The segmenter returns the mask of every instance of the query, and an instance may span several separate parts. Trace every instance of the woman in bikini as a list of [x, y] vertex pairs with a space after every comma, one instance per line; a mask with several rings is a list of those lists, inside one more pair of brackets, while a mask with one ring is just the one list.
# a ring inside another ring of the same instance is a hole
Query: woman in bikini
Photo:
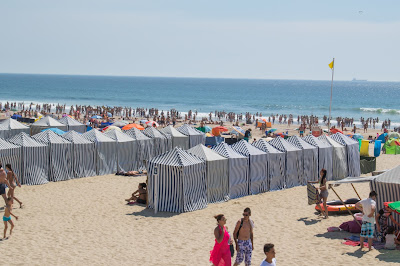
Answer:
[[20, 208], [22, 208], [22, 204], [23, 205], [21, 201], [15, 197], [15, 189], [17, 186], [21, 187], [21, 185], [17, 177], [13, 171], [11, 166], [10, 164], [6, 164], [7, 175], [7, 179], [10, 185], [10, 186], [7, 197], [14, 199], [20, 204]]
[[327, 182], [326, 176], [327, 174], [327, 170], [325, 169], [321, 169], [320, 174], [320, 179], [317, 181], [310, 181], [307, 183], [319, 183], [319, 188], [316, 188], [320, 190], [319, 199], [320, 201], [322, 198], [323, 202], [324, 210], [320, 207], [320, 203], [317, 203], [317, 205], [320, 209], [322, 214], [324, 214], [325, 211], [325, 218], [328, 218], [327, 201], [328, 195], [329, 195], [327, 186], [326, 182]]
[[131, 198], [125, 200], [128, 202], [128, 204], [132, 201], [133, 201], [140, 204], [146, 204], [147, 202], [147, 196], [146, 183], [139, 183], [138, 188], [139, 189], [132, 194]]
[[6, 205], [3, 217], [4, 229], [4, 239], [8, 239], [6, 236], [7, 228], [8, 228], [7, 224], [10, 223], [11, 227], [10, 232], [10, 236], [12, 235], [13, 227], [14, 229], [14, 224], [12, 220], [11, 221], [11, 216], [14, 216], [17, 221], [18, 219], [18, 217], [13, 214], [12, 211], [12, 198], [8, 197], [6, 201]]

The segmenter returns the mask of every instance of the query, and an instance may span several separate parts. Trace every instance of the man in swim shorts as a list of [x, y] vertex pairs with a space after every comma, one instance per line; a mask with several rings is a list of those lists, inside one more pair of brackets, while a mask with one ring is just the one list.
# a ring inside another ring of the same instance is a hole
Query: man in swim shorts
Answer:
[[1, 162], [0, 165], [0, 194], [3, 198], [5, 203], [7, 204], [6, 189], [6, 184], [9, 188], [10, 186], [10, 185], [7, 179], [7, 176], [5, 170], [3, 168]]
[[251, 260], [252, 252], [254, 248], [253, 243], [253, 229], [254, 225], [250, 218], [251, 212], [250, 208], [245, 208], [243, 214], [243, 218], [238, 221], [235, 228], [233, 235], [234, 235], [234, 239], [236, 246], [237, 256], [235, 261], [234, 266], [237, 266], [245, 260], [245, 266], [251, 266]]
[[362, 200], [356, 203], [355, 207], [363, 213], [362, 224], [360, 236], [360, 250], [362, 250], [364, 245], [364, 241], [365, 237], [368, 238], [368, 242], [369, 250], [370, 251], [372, 247], [372, 243], [374, 236], [374, 224], [375, 220], [374, 216], [376, 207], [376, 202], [375, 202], [377, 194], [375, 191], [371, 191], [369, 195], [369, 198], [365, 199]]

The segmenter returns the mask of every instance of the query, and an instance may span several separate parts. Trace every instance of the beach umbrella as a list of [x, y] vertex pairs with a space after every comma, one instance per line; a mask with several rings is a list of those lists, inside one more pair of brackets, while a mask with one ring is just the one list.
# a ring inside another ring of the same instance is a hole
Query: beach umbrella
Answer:
[[400, 138], [400, 134], [397, 132], [393, 132], [389, 133], [389, 138], [398, 138], [396, 139]]
[[15, 114], [10, 117], [13, 119], [22, 118], [22, 116], [17, 114]]
[[107, 116], [110, 117], [114, 116], [109, 112], [107, 112]]
[[123, 130], [128, 130], [132, 128], [136, 128], [140, 130], [144, 130], [145, 128], [142, 126], [138, 124], [132, 123], [133, 124], [129, 124], [122, 127]]
[[112, 130], [116, 130], [120, 131], [122, 130], [118, 127], [114, 126], [108, 126], [102, 129], [103, 134], [104, 133]]
[[233, 130], [230, 132], [233, 134], [238, 134], [236, 135], [240, 134], [244, 136], [245, 134], [245, 129], [244, 131], [241, 127], [237, 126], [233, 126]]
[[123, 127], [129, 124], [129, 122], [124, 120], [119, 120], [121, 121], [117, 121], [111, 125], [114, 125], [112, 126]]
[[271, 129], [267, 131], [266, 130], [266, 134], [272, 133], [276, 131], [278, 129], [275, 128], [273, 128]]
[[153, 126], [156, 125], [154, 126], [159, 127], [159, 124], [157, 122], [153, 121], [148, 121], [145, 123], [149, 126]]
[[139, 123], [145, 123], [149, 121], [145, 119], [144, 119], [139, 121], [141, 122]]
[[363, 136], [360, 134], [354, 134], [352, 137], [353, 139], [358, 140], [363, 139]]
[[66, 133], [66, 132], [60, 129], [56, 128], [46, 128], [48, 129], [44, 129], [40, 131], [43, 132], [47, 130], [49, 130], [54, 131], [52, 132], [59, 134], [57, 135], [61, 135], [65, 133]]
[[400, 201], [395, 201], [397, 202], [393, 202], [388, 204], [389, 208], [390, 208], [396, 212], [396, 213], [400, 214]]
[[221, 132], [226, 132], [229, 130], [225, 127], [221, 126], [216, 126], [218, 127], [214, 127], [213, 129], [217, 129]]
[[101, 119], [102, 117], [98, 115], [95, 115], [90, 118], [94, 119]]

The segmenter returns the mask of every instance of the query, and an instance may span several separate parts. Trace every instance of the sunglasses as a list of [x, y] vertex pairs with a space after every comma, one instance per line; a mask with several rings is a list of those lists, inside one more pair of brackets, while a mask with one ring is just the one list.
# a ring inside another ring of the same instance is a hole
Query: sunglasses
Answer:
[[245, 213], [243, 213], [243, 216], [249, 216], [249, 214]]

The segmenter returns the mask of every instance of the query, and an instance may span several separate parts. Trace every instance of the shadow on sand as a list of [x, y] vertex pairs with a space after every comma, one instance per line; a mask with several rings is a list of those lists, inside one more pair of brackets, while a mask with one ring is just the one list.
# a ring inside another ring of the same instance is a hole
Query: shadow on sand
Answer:
[[321, 222], [322, 218], [321, 217], [317, 218], [304, 217], [297, 220], [300, 221], [301, 221], [305, 223], [305, 225], [308, 225], [306, 226], [310, 225], [317, 224], [315, 223]]
[[[173, 217], [179, 215], [180, 213], [161, 212], [155, 213], [154, 210], [150, 209], [146, 209], [144, 206], [143, 209], [137, 212], [128, 213], [125, 215], [130, 215], [142, 218], [145, 217], [151, 217], [168, 218]], [[136, 205], [139, 206], [141, 205]]]

